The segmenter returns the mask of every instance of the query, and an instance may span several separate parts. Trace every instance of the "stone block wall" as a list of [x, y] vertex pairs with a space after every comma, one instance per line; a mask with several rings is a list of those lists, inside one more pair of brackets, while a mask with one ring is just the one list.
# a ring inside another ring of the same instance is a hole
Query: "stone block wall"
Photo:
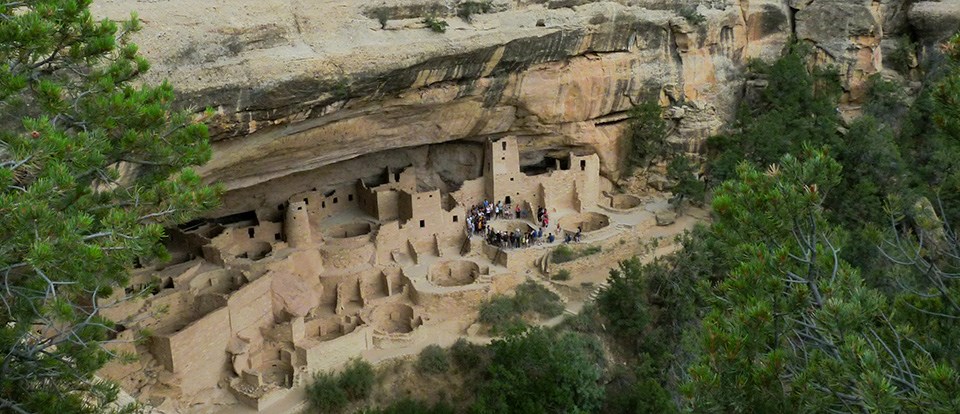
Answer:
[[260, 337], [259, 328], [273, 322], [271, 286], [271, 278], [264, 277], [251, 282], [232, 294], [228, 301], [229, 328], [233, 332], [243, 337], [259, 342]]
[[317, 221], [345, 211], [355, 210], [359, 208], [359, 198], [357, 194], [357, 187], [356, 182], [338, 186], [330, 190], [316, 190], [295, 194], [289, 198], [291, 204], [298, 202], [303, 202], [312, 220]]
[[369, 349], [370, 339], [372, 328], [368, 326], [364, 326], [353, 331], [353, 332], [328, 341], [306, 341], [305, 346], [298, 346], [296, 350], [298, 360], [305, 361], [309, 371], [313, 372], [332, 369], [341, 365], [364, 350]]
[[226, 349], [230, 336], [230, 316], [227, 308], [221, 308], [190, 324], [177, 332], [166, 335], [159, 335], [151, 339], [151, 350], [155, 358], [170, 371], [178, 375], [182, 391], [186, 396], [206, 388], [214, 388], [227, 367], [228, 359]]

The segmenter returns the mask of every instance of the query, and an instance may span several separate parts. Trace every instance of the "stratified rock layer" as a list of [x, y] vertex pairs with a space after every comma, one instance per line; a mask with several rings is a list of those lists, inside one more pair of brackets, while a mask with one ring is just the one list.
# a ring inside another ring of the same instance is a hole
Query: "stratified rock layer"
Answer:
[[[881, 40], [915, 32], [923, 45], [933, 45], [957, 26], [959, 2], [919, 2], [855, 0], [777, 0], [493, 1], [491, 13], [470, 16], [470, 23], [456, 16], [456, 2], [389, 0], [375, 3], [357, 0], [154, 0], [150, 1], [104, 0], [93, 3], [96, 14], [120, 19], [135, 8], [146, 27], [135, 39], [154, 66], [147, 81], [171, 80], [181, 92], [182, 105], [195, 108], [213, 107], [218, 113], [213, 130], [215, 158], [200, 171], [210, 181], [222, 181], [234, 197], [224, 210], [263, 209], [285, 196], [267, 194], [277, 180], [297, 183], [289, 192], [345, 182], [391, 164], [428, 163], [428, 145], [516, 134], [525, 151], [556, 151], [585, 147], [601, 155], [603, 175], [613, 179], [619, 178], [619, 140], [628, 108], [643, 99], [656, 99], [674, 115], [671, 142], [696, 153], [703, 138], [719, 131], [731, 118], [742, 91], [745, 64], [751, 58], [774, 59], [793, 35], [813, 45], [818, 61], [839, 67], [846, 92], [843, 103], [855, 106], [864, 94], [866, 77], [883, 70]], [[350, 159], [357, 159], [349, 177], [329, 171], [298, 182], [298, 175]], [[431, 32], [420, 20], [431, 12], [450, 23], [445, 33]], [[704, 20], [687, 19], [694, 6]], [[401, 147], [418, 153], [394, 153]]]

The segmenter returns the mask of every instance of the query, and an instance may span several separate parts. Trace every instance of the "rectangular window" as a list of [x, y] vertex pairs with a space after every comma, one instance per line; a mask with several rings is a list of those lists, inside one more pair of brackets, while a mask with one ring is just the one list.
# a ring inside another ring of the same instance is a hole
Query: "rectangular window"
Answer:
[[453, 217], [453, 222], [458, 222], [458, 217], [459, 216], [455, 215]]
[[508, 149], [506, 148], [507, 146], [507, 144], [504, 140], [504, 142], [502, 142], [502, 150], [506, 151], [504, 150]]
[[309, 200], [308, 198], [304, 198], [303, 200], [306, 205], [309, 205]]
[[275, 233], [275, 239], [276, 241], [280, 241], [282, 240], [281, 233]]
[[321, 208], [325, 208], [325, 202], [326, 201], [322, 202], [321, 207]]
[[254, 238], [255, 234], [255, 229], [253, 228], [249, 228], [248, 231], [249, 238]]
[[586, 166], [586, 162], [585, 160], [581, 160], [580, 162], [580, 166], [582, 171], [585, 171]]
[[338, 203], [338, 199], [339, 198], [335, 197], [334, 196], [333, 201], [334, 204]]
[[349, 194], [348, 197], [348, 201], [353, 201], [354, 197], [353, 194]]
[[425, 226], [425, 220], [420, 220], [419, 224], [421, 228], [424, 228]]

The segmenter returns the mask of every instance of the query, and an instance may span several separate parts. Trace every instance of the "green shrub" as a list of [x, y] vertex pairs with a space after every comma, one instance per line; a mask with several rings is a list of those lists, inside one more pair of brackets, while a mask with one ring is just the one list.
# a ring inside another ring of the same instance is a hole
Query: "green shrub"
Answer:
[[386, 7], [378, 7], [371, 11], [372, 16], [375, 17], [381, 26], [381, 29], [385, 29], [388, 21], [391, 16], [391, 9]]
[[602, 412], [632, 413], [639, 414], [666, 414], [677, 413], [678, 409], [671, 399], [670, 395], [653, 377], [644, 366], [638, 369], [639, 373], [635, 374], [623, 368], [614, 371], [609, 382], [606, 387], [606, 398]]
[[496, 325], [505, 321], [513, 317], [517, 314], [512, 298], [504, 295], [496, 295], [489, 300], [481, 304], [479, 312], [479, 322], [490, 325]]
[[526, 328], [526, 324], [521, 317], [530, 311], [546, 318], [558, 316], [563, 312], [564, 308], [559, 296], [532, 280], [528, 280], [517, 287], [516, 294], [512, 297], [501, 295], [494, 296], [491, 300], [482, 304], [480, 308], [479, 321], [491, 328], [491, 332], [495, 334], [506, 334], [510, 332], [521, 332]]
[[705, 22], [706, 18], [696, 10], [696, 7], [690, 6], [685, 6], [679, 9], [678, 14], [686, 20], [689, 24], [694, 25], [699, 25]]
[[561, 245], [554, 249], [552, 257], [552, 261], [555, 263], [563, 263], [568, 262], [574, 260], [577, 256], [575, 251], [569, 246], [564, 244], [565, 245]]
[[478, 2], [476, 1], [466, 1], [458, 5], [458, 11], [457, 15], [464, 20], [468, 22], [472, 21], [471, 19], [474, 14], [479, 14], [491, 12], [492, 7], [489, 1]]
[[539, 328], [533, 328], [521, 334], [508, 336], [501, 340], [496, 340], [489, 346], [494, 354], [489, 370], [489, 379], [481, 385], [472, 412], [493, 413], [513, 412], [518, 413], [574, 413], [599, 412], [603, 398], [603, 389], [599, 384], [601, 370], [595, 358], [596, 343], [591, 344], [587, 338], [572, 332], [560, 333]]
[[551, 277], [552, 280], [563, 281], [567, 281], [571, 279], [572, 277], [570, 271], [566, 269], [561, 269], [555, 274]]
[[452, 414], [456, 412], [454, 408], [447, 402], [441, 401], [431, 406], [422, 401], [406, 397], [382, 409], [368, 410], [361, 411], [364, 414]]
[[516, 294], [514, 298], [516, 310], [521, 314], [532, 311], [542, 316], [549, 317], [554, 317], [559, 315], [563, 312], [564, 308], [558, 295], [532, 280], [528, 280], [517, 287]]
[[333, 413], [341, 411], [349, 401], [355, 401], [366, 398], [372, 390], [375, 380], [375, 373], [371, 364], [359, 358], [353, 358], [346, 365], [343, 371], [338, 376], [331, 372], [319, 372], [314, 374], [312, 383], [307, 386], [306, 391], [308, 400], [313, 408], [325, 413], [329, 412]]
[[435, 344], [431, 344], [423, 349], [420, 353], [417, 364], [417, 368], [421, 373], [434, 374], [439, 374], [448, 371], [450, 364], [446, 350]]
[[587, 256], [599, 253], [602, 251], [602, 247], [598, 245], [593, 245], [585, 248], [580, 251], [580, 257]]
[[486, 358], [487, 350], [483, 346], [471, 343], [464, 338], [460, 338], [450, 347], [450, 355], [453, 362], [461, 371], [471, 371], [481, 366]]
[[602, 251], [602, 247], [598, 245], [587, 246], [581, 249], [574, 249], [568, 245], [564, 244], [554, 249], [551, 259], [553, 263], [564, 263], [572, 261], [578, 258], [599, 253]]
[[488, 301], [481, 304], [479, 314], [479, 321], [488, 326], [492, 334], [503, 334], [514, 331], [522, 330], [527, 326], [520, 317], [521, 312], [517, 310], [515, 302], [513, 298], [503, 295], [496, 295]]
[[344, 390], [349, 400], [354, 401], [365, 398], [369, 395], [372, 390], [375, 379], [375, 373], [372, 365], [368, 362], [360, 358], [353, 358], [347, 364], [343, 372], [339, 375], [338, 382], [339, 386]]
[[578, 314], [567, 316], [559, 326], [563, 329], [569, 330], [582, 333], [598, 333], [598, 329], [601, 325], [600, 316], [596, 306], [589, 302], [584, 304], [583, 308]]
[[444, 33], [448, 25], [449, 24], [445, 21], [432, 16], [423, 19], [422, 22], [424, 24], [432, 31], [438, 33]]
[[306, 388], [307, 399], [312, 407], [323, 413], [332, 413], [339, 412], [348, 404], [348, 398], [347, 394], [340, 385], [335, 375], [331, 373], [323, 372], [318, 372], [313, 375], [312, 381]]

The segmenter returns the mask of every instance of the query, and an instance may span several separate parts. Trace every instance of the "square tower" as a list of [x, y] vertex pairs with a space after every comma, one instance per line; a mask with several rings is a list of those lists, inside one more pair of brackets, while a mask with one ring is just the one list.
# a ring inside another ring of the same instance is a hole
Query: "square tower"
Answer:
[[495, 140], [488, 141], [485, 152], [484, 174], [487, 196], [492, 198], [492, 201], [502, 201], [515, 194], [521, 184], [523, 175], [520, 171], [519, 150], [516, 137], [510, 136]]

